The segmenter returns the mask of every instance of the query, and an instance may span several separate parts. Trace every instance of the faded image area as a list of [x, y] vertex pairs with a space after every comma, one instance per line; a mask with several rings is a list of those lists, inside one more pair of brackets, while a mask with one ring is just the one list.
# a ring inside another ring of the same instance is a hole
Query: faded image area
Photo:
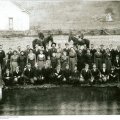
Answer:
[[81, 0], [4, 0], [0, 0], [0, 116], [13, 115], [17, 116], [22, 115], [26, 116], [29, 115], [119, 115], [120, 113], [120, 61], [120, 1], [103, 1], [95, 0], [97, 1]]

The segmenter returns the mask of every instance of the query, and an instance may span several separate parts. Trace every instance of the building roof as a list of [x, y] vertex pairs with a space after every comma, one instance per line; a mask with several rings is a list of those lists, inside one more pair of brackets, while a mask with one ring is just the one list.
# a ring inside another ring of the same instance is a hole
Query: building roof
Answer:
[[21, 12], [27, 12], [25, 13], [30, 14], [30, 12], [26, 9], [24, 7], [22, 2], [18, 1], [9, 0], [11, 1], [9, 2], [11, 2], [17, 6], [23, 11]]

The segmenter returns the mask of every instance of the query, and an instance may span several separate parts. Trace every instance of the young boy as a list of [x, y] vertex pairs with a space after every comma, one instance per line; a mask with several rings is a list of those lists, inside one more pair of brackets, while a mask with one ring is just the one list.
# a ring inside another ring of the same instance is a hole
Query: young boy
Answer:
[[106, 67], [106, 65], [107, 64], [103, 63], [101, 71], [101, 75], [102, 83], [106, 83], [109, 79], [109, 73]]
[[92, 78], [94, 83], [99, 83], [100, 79], [100, 72], [98, 68], [97, 69], [96, 64], [93, 64], [93, 69], [91, 70]]
[[81, 74], [81, 75], [83, 78], [86, 84], [87, 83], [92, 83], [94, 81], [91, 81], [92, 74], [91, 73], [91, 69], [90, 71], [89, 66], [90, 65], [86, 64], [84, 69], [82, 69]]
[[22, 73], [19, 68], [20, 67], [16, 67], [16, 69], [13, 73], [13, 84], [23, 84]]
[[71, 77], [71, 83], [74, 84], [78, 84], [79, 82], [80, 77], [80, 73], [77, 69], [77, 67], [76, 65], [73, 72], [72, 70]]

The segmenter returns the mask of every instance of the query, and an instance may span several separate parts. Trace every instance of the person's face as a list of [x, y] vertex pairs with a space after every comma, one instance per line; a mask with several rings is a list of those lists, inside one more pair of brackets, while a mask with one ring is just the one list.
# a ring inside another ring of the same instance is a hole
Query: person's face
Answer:
[[55, 57], [56, 55], [57, 54], [53, 53], [52, 56]]
[[91, 44], [91, 48], [94, 48], [94, 46], [95, 45]]
[[43, 51], [41, 49], [40, 54], [43, 54]]
[[19, 71], [19, 67], [16, 67], [16, 71]]
[[66, 52], [62, 52], [64, 53], [62, 54], [66, 56], [67, 55]]
[[37, 43], [35, 46], [37, 49], [39, 47]]
[[6, 54], [6, 59], [8, 59], [8, 54]]
[[74, 69], [76, 72], [77, 68], [76, 65]]
[[17, 52], [15, 50], [14, 55], [17, 55]]
[[109, 51], [109, 49], [106, 49], [107, 54]]
[[93, 68], [96, 69], [96, 65], [93, 65]]
[[28, 66], [27, 64], [27, 68], [30, 69], [31, 67], [30, 63]]
[[119, 60], [119, 58], [120, 57], [116, 56], [116, 60]]
[[104, 47], [105, 46], [101, 45], [100, 48], [103, 49]]
[[58, 64], [57, 69], [60, 70], [60, 66]]
[[53, 44], [52, 47], [55, 48], [55, 44]]
[[24, 55], [24, 52], [21, 52], [21, 55]]
[[10, 53], [12, 50], [12, 48], [9, 48]]
[[87, 50], [88, 55], [90, 52], [90, 50]]
[[2, 50], [2, 46], [0, 46], [0, 50]]
[[32, 49], [31, 51], [30, 49], [30, 53], [33, 53]]
[[107, 65], [103, 64], [103, 68], [106, 68], [106, 66]]
[[61, 44], [58, 44], [59, 49], [61, 46]]
[[22, 49], [20, 48], [22, 47], [18, 46], [18, 50]]
[[68, 44], [65, 45], [67, 49], [69, 46]]
[[89, 69], [89, 65], [87, 65], [86, 64], [85, 69]]
[[27, 45], [27, 49], [30, 49], [30, 47], [31, 46]]
[[85, 44], [84, 47], [85, 50], [87, 48]]
[[50, 56], [48, 56], [48, 60], [50, 60]]
[[98, 47], [97, 52], [100, 52], [100, 49]]
[[68, 66], [67, 64], [66, 69], [69, 69], [69, 65]]
[[110, 44], [109, 47], [112, 48], [112, 44]]
[[9, 69], [6, 69], [6, 73], [9, 73]]

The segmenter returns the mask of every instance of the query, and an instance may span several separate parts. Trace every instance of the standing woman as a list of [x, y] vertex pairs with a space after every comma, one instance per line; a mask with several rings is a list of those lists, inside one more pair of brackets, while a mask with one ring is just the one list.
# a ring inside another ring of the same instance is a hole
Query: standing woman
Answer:
[[58, 65], [60, 65], [60, 58], [62, 54], [62, 50], [60, 42], [58, 45], [57, 52], [56, 56], [58, 60]]
[[14, 49], [13, 54], [10, 59], [10, 64], [11, 72], [13, 73], [16, 69], [17, 66], [18, 68], [18, 56], [19, 58], [17, 51], [15, 51]]
[[69, 64], [69, 56], [68, 58], [67, 53], [68, 52], [64, 51], [63, 52], [60, 59], [61, 67], [62, 70], [65, 70], [67, 65]]
[[30, 49], [30, 51], [27, 57], [27, 63], [30, 63], [32, 68], [33, 66], [34, 68], [36, 61], [36, 55], [34, 54], [32, 49]]
[[20, 69], [23, 73], [23, 71], [26, 65], [27, 59], [27, 58], [24, 52], [22, 51], [21, 50], [20, 55], [18, 58], [18, 64], [20, 68]]
[[106, 67], [109, 72], [111, 70], [112, 62], [111, 63], [112, 58], [111, 54], [109, 50], [109, 47], [108, 49], [107, 47], [106, 52], [104, 55]]
[[71, 47], [69, 53], [69, 66], [71, 71], [74, 71], [75, 65], [76, 67], [77, 60], [77, 56], [76, 52], [73, 47]]
[[96, 65], [97, 68], [100, 69], [102, 68], [102, 53], [101, 53], [99, 48], [98, 47], [97, 51], [94, 56], [94, 61]]
[[40, 50], [40, 55], [39, 53], [37, 58], [38, 68], [41, 70], [44, 66], [45, 62], [46, 58], [45, 60], [45, 55], [43, 54], [43, 50]]

